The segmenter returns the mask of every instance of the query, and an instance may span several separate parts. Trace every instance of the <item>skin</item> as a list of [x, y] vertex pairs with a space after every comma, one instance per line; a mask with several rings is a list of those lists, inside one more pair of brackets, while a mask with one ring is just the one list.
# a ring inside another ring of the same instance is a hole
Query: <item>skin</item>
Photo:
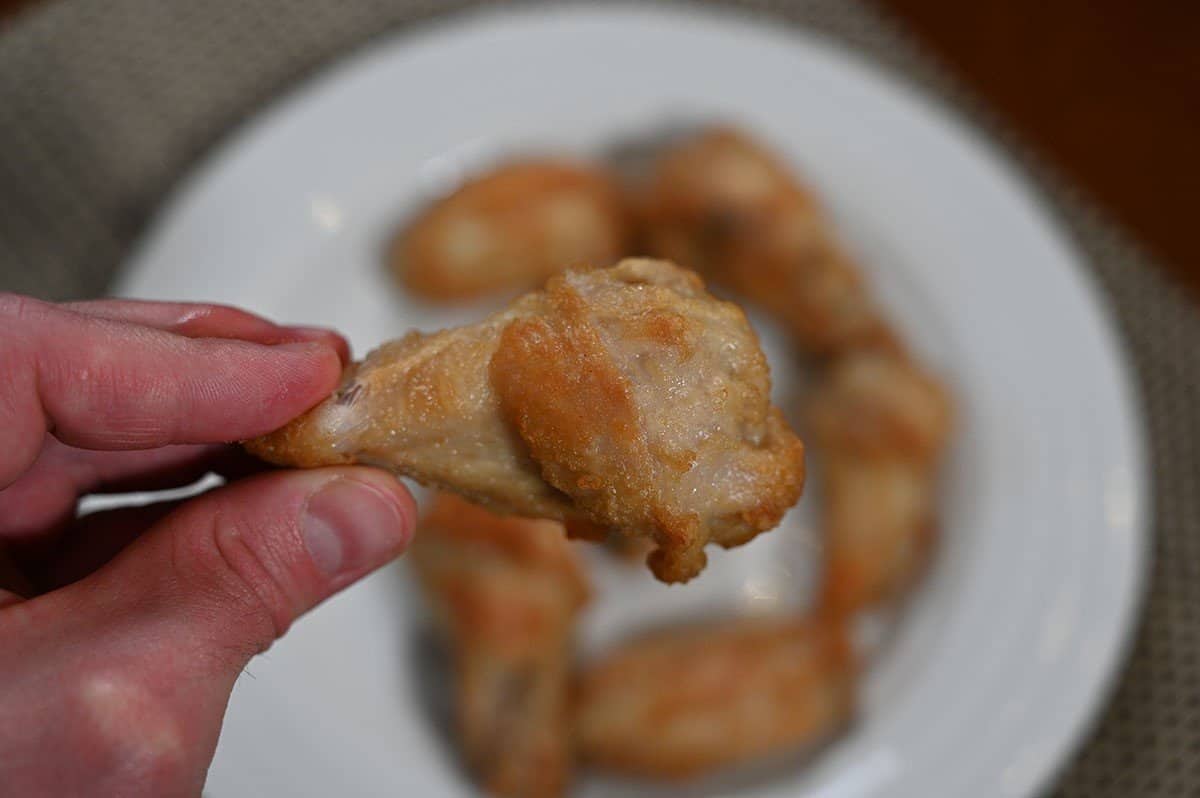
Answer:
[[339, 390], [311, 412], [272, 434], [247, 442], [248, 450], [271, 462], [302, 467], [356, 463], [376, 465], [509, 514], [575, 523], [581, 521], [600, 527], [655, 541], [647, 565], [662, 582], [685, 582], [706, 566], [705, 544], [735, 547], [770, 529], [799, 498], [804, 480], [803, 446], [769, 400], [769, 365], [741, 308], [708, 295], [699, 277], [666, 261], [629, 258], [608, 269], [568, 270], [479, 323], [428, 334], [415, 332], [383, 345], [347, 370]]
[[839, 242], [815, 195], [792, 175], [784, 162], [742, 131], [717, 126], [682, 141], [663, 152], [637, 198], [645, 242], [651, 252], [694, 269], [773, 315], [801, 351], [820, 358], [863, 347], [899, 352], [900, 343], [875, 304], [858, 269]]
[[111, 301], [56, 305], [0, 294], [0, 718], [0, 784], [13, 795], [194, 796], [200, 794], [232, 686], [250, 658], [266, 649], [304, 612], [400, 553], [410, 539], [415, 511], [411, 498], [389, 474], [359, 467], [254, 474], [181, 504], [121, 510], [74, 519], [76, 500], [85, 493], [185, 485], [212, 469], [234, 478], [256, 469], [225, 443], [267, 432], [306, 410], [334, 389], [348, 354], [345, 342], [329, 331], [278, 326], [242, 311], [218, 306]]
[[826, 460], [823, 505], [826, 552], [824, 601], [832, 611], [851, 612], [897, 596], [915, 580], [934, 542], [937, 465], [949, 432], [952, 401], [945, 388], [927, 373], [888, 322], [815, 196], [774, 153], [743, 132], [718, 126], [665, 148], [647, 178], [638, 199], [647, 247], [694, 269], [773, 315], [799, 352], [811, 356], [822, 369], [812, 420], [818, 450]]

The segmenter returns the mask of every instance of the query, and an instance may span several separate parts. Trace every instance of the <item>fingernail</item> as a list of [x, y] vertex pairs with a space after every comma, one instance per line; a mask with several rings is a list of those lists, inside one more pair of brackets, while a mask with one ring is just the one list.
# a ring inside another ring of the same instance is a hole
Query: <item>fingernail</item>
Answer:
[[271, 345], [273, 349], [278, 350], [305, 354], [327, 348], [327, 346], [315, 341], [289, 341], [282, 343], [276, 343]]
[[338, 335], [335, 331], [329, 328], [315, 326], [293, 325], [282, 327], [282, 329], [295, 339], [320, 341]]
[[411, 522], [401, 510], [397, 500], [379, 488], [344, 476], [327, 483], [309, 498], [301, 526], [304, 542], [313, 561], [321, 572], [331, 578], [343, 575], [360, 574], [379, 566], [402, 550], [411, 535]]
[[296, 341], [324, 344], [335, 349], [343, 362], [348, 362], [350, 353], [348, 344], [342, 336], [332, 329], [312, 326], [290, 326], [282, 328], [288, 336]]

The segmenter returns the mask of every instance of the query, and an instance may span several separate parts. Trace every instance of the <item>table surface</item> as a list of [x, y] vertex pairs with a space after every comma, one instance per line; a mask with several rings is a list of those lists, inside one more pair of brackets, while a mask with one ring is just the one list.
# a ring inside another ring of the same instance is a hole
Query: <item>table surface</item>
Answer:
[[[1200, 46], [1200, 3], [1171, 0], [1054, 0], [874, 0], [921, 39], [1035, 149], [1132, 231], [1195, 298], [1200, 302], [1200, 235], [1194, 234], [1194, 191], [1200, 180]], [[0, 29], [26, 9], [46, 0], [0, 0]]]
[[905, 24], [1035, 148], [1139, 237], [1178, 279], [1200, 301], [1200, 236], [1194, 232], [1195, 187], [1200, 180], [1200, 29], [1200, 3], [1175, 0], [973, 0], [875, 0]]

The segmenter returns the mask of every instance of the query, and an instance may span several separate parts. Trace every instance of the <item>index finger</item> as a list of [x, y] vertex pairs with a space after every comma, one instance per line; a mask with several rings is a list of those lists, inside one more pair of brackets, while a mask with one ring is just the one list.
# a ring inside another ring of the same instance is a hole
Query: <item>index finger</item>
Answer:
[[215, 338], [191, 338], [162, 330], [85, 314], [14, 295], [0, 296], [0, 487], [9, 484], [35, 460], [47, 430], [69, 445], [93, 449], [147, 449], [174, 443], [211, 443], [241, 440], [273, 430], [320, 401], [335, 388], [342, 369], [337, 349], [322, 341], [296, 341], [274, 345]]
[[58, 307], [78, 313], [157, 328], [189, 337], [233, 338], [264, 344], [275, 344], [296, 341], [317, 341], [326, 343], [336, 349], [344, 362], [349, 362], [349, 350], [346, 340], [332, 330], [318, 327], [280, 325], [242, 309], [220, 304], [152, 301], [128, 299], [101, 299], [63, 303]]

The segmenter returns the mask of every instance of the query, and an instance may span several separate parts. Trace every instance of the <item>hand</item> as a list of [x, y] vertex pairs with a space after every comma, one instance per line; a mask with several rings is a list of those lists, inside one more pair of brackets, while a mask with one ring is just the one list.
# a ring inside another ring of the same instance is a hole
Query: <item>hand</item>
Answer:
[[236, 477], [253, 468], [227, 444], [276, 429], [333, 391], [348, 351], [344, 341], [326, 330], [280, 327], [238, 310], [214, 306], [114, 301], [52, 305], [9, 295], [0, 296], [0, 793], [32, 796], [168, 796], [200, 794], [233, 682], [251, 657], [267, 648], [298, 616], [400, 553], [411, 535], [415, 511], [410, 495], [387, 473], [357, 467], [273, 472], [251, 476], [178, 505], [131, 508], [75, 518], [77, 498], [84, 493], [186, 485], [211, 469]]

